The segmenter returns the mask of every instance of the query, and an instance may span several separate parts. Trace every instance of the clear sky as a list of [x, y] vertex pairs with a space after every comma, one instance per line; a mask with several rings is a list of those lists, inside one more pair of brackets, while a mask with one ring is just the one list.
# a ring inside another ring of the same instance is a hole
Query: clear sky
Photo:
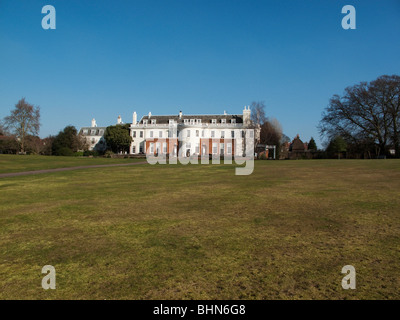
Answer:
[[[187, 114], [241, 113], [244, 105], [249, 105], [253, 101], [265, 101], [267, 116], [277, 118], [282, 125], [284, 133], [292, 138], [298, 133], [305, 142], [312, 136], [320, 143], [317, 127], [321, 114], [333, 94], [342, 94], [345, 87], [364, 81], [370, 81], [384, 74], [400, 74], [400, 0], [363, 1], [319, 0], [228, 0], [159, 0], [123, 1], [45, 0], [0, 0], [0, 118], [6, 116], [21, 97], [41, 108], [41, 137], [57, 133], [67, 125], [88, 126], [94, 117], [100, 127], [115, 124], [119, 114], [125, 122], [132, 122], [132, 111], [137, 111], [139, 118], [150, 111], [154, 114], [177, 114], [180, 110]], [[47, 3], [56, 8], [56, 30], [45, 30], [41, 28], [42, 8]], [[356, 8], [356, 30], [344, 30], [341, 25], [343, 6], [349, 4]]]

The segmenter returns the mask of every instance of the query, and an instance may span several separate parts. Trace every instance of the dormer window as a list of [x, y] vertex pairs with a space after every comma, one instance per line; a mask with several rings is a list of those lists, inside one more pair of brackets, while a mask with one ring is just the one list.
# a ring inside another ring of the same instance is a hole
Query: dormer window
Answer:
[[196, 119], [196, 123], [199, 124], [201, 124], [201, 119]]
[[190, 119], [190, 125], [194, 125], [195, 121], [194, 119]]
[[174, 124], [174, 120], [173, 119], [169, 119], [169, 124]]
[[231, 119], [231, 123], [234, 124], [236, 123], [236, 119]]
[[188, 124], [189, 123], [189, 119], [184, 119], [184, 124]]
[[154, 124], [152, 125], [156, 124], [156, 119], [152, 119], [151, 122], [151, 124]]
[[226, 119], [221, 119], [221, 123], [224, 124], [226, 124]]
[[143, 120], [143, 124], [146, 125], [148, 124], [148, 120]]
[[217, 122], [217, 120], [216, 119], [212, 119], [211, 122], [212, 124], [216, 124]]

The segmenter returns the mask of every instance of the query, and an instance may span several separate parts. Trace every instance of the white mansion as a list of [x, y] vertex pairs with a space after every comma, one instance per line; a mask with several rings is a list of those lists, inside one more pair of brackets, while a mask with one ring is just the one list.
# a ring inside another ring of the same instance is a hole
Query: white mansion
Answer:
[[[132, 122], [130, 125], [130, 134], [132, 138], [130, 149], [130, 154], [149, 154], [181, 156], [187, 157], [193, 155], [203, 156], [212, 154], [221, 156], [242, 155], [245, 147], [245, 129], [250, 129], [250, 116], [251, 114], [250, 107], [245, 106], [242, 114], [231, 115], [226, 113], [213, 115], [186, 115], [181, 112], [175, 115], [152, 115], [150, 111], [149, 114], [144, 116], [138, 121], [136, 112], [134, 112]], [[94, 119], [92, 121], [92, 127], [82, 127], [79, 133], [85, 136], [89, 145], [89, 150], [96, 149], [100, 151], [104, 150], [106, 146], [103, 136], [106, 128], [104, 127], [98, 128]], [[255, 128], [254, 133], [257, 140], [260, 132], [259, 128]], [[120, 115], [116, 124], [123, 124]], [[250, 130], [250, 135], [254, 132]]]

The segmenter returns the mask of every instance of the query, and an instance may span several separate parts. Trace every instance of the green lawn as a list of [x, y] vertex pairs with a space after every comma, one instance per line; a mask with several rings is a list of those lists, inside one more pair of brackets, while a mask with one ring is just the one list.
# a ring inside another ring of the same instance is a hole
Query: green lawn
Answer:
[[0, 155], [0, 173], [7, 173], [25, 171], [48, 169], [61, 168], [79, 166], [94, 165], [113, 164], [134, 162], [141, 161], [146, 161], [145, 159], [113, 158], [100, 158], [78, 157], [54, 156], [42, 156], [28, 155], [24, 156], [6, 155]]
[[[383, 299], [400, 299], [400, 160], [313, 160], [307, 161], [257, 161], [254, 173], [249, 176], [235, 176], [232, 165], [140, 165], [125, 167], [97, 168], [0, 179], [0, 299]], [[41, 267], [50, 264], [57, 269], [57, 289], [44, 291], [41, 286]], [[341, 268], [350, 264], [357, 269], [357, 290], [343, 290]], [[31, 157], [1, 158], [3, 173], [13, 170], [32, 166], [23, 162]], [[50, 162], [57, 158], [38, 157], [36, 167], [71, 164], [81, 165], [81, 159], [71, 158], [60, 164]], [[96, 164], [101, 159], [86, 159]]]

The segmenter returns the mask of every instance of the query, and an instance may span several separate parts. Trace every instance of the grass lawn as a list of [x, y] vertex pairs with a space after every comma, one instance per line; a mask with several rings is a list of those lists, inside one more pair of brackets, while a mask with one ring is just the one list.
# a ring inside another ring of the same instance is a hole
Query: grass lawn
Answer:
[[124, 158], [120, 159], [116, 158], [100, 158], [78, 157], [54, 156], [42, 156], [28, 155], [24, 156], [6, 155], [0, 155], [0, 173], [6, 173], [26, 171], [30, 171], [48, 169], [71, 167], [80, 166], [93, 165], [114, 164], [135, 162], [142, 161], [147, 161], [144, 159], [134, 159]]
[[[97, 168], [0, 179], [0, 299], [400, 299], [400, 160], [310, 160], [306, 161], [258, 161], [251, 176], [235, 176], [232, 165], [140, 165], [125, 167]], [[57, 290], [45, 290], [41, 288], [42, 267], [49, 264], [56, 268]], [[357, 290], [343, 290], [341, 268], [346, 265], [353, 265], [357, 273]], [[83, 164], [76, 158], [66, 158], [59, 163], [57, 158], [37, 157], [35, 168]], [[23, 162], [29, 157], [1, 158], [3, 172], [32, 166]], [[84, 159], [94, 164], [101, 159]]]

